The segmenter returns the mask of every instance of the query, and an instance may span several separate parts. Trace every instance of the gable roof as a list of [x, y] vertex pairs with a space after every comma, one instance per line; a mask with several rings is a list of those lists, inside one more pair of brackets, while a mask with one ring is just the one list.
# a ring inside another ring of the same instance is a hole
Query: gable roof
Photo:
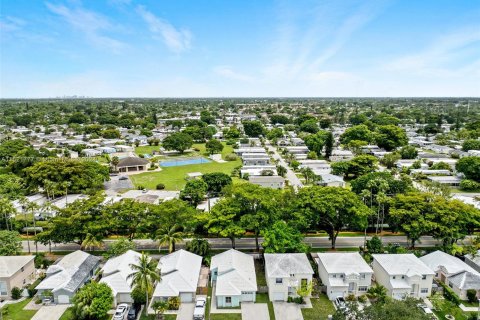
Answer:
[[373, 254], [372, 256], [383, 268], [389, 275], [405, 275], [409, 276], [420, 275], [434, 275], [434, 272], [427, 266], [418, 258], [413, 254]]
[[281, 278], [286, 277], [290, 277], [291, 274], [313, 274], [314, 272], [307, 257], [305, 253], [287, 253], [281, 254], [264, 254], [265, 261], [265, 265], [266, 273], [268, 277], [276, 277]]
[[119, 256], [109, 259], [102, 268], [103, 276], [99, 283], [105, 283], [110, 286], [114, 294], [121, 293], [129, 293], [132, 291], [131, 284], [133, 279], [131, 277], [129, 280], [128, 276], [134, 272], [130, 265], [137, 263], [142, 254], [129, 249], [127, 252]]
[[211, 270], [217, 269], [216, 295], [240, 295], [244, 291], [257, 291], [257, 287], [256, 276], [253, 257], [249, 255], [234, 249], [229, 250], [212, 257], [211, 262]]
[[157, 297], [164, 297], [177, 296], [182, 292], [196, 292], [201, 267], [202, 257], [182, 249], [161, 258], [157, 267], [160, 270], [162, 279], [156, 286], [153, 295]]
[[118, 167], [124, 167], [137, 166], [141, 166], [145, 165], [149, 163], [149, 160], [137, 157], [127, 157], [122, 159], [118, 162], [117, 168]]
[[419, 258], [422, 262], [435, 272], [443, 267], [449, 275], [458, 273], [463, 271], [467, 271], [477, 273], [474, 269], [458, 258], [438, 250], [426, 255]]
[[345, 252], [343, 253], [318, 253], [318, 262], [322, 264], [328, 273], [337, 273], [349, 275], [349, 274], [372, 273], [374, 272], [361, 256], [358, 252]]
[[480, 290], [480, 274], [466, 271], [464, 271], [454, 275], [448, 277], [448, 281], [453, 284], [457, 287], [462, 290], [464, 289], [467, 290], [469, 289]]
[[16, 272], [29, 263], [33, 260], [34, 260], [34, 255], [29, 255], [31, 256], [0, 256], [0, 277], [6, 277], [4, 278], [10, 277], [16, 273]]
[[75, 292], [80, 285], [99, 262], [100, 258], [79, 250], [69, 254], [62, 258], [60, 262], [49, 267], [46, 273], [46, 277], [35, 289], [42, 289], [56, 291], [63, 289], [70, 292]]

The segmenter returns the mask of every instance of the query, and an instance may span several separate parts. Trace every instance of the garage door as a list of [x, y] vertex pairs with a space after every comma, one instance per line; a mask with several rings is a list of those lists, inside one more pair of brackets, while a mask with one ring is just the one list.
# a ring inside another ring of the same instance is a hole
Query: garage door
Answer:
[[333, 291], [329, 296], [330, 300], [334, 300], [338, 297], [344, 297], [344, 292], [342, 291]]
[[242, 302], [254, 302], [254, 293], [252, 292], [246, 292], [242, 293]]
[[282, 292], [274, 292], [273, 295], [273, 301], [284, 301], [284, 293]]
[[60, 295], [59, 294], [57, 303], [62, 304], [66, 304], [70, 303], [70, 299], [68, 295]]
[[189, 302], [193, 302], [193, 297], [192, 293], [180, 293], [180, 298], [181, 302], [185, 302], [187, 303]]

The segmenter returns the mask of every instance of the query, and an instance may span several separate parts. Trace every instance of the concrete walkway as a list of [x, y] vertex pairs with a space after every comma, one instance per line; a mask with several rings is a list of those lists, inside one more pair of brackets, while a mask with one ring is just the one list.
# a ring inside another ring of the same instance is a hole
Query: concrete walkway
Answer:
[[241, 304], [241, 306], [242, 320], [249, 320], [253, 319], [258, 320], [269, 320], [270, 318], [269, 314], [268, 305], [265, 303], [251, 303], [245, 302]]
[[477, 312], [479, 311], [479, 307], [478, 306], [474, 307], [467, 307], [462, 304], [460, 304], [459, 307], [465, 312]]
[[58, 304], [60, 305], [43, 306], [39, 309], [37, 313], [33, 316], [31, 320], [58, 320], [63, 314], [70, 305], [68, 304]]
[[295, 303], [279, 302], [274, 302], [273, 305], [276, 320], [303, 320], [303, 316], [299, 305]]
[[194, 309], [195, 307], [195, 303], [181, 303], [180, 307], [178, 311], [176, 320], [192, 320], [193, 316]]

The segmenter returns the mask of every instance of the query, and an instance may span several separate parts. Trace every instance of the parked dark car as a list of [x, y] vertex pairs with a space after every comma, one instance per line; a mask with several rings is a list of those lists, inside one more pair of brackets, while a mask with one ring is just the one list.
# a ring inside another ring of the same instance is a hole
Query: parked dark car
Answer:
[[137, 311], [136, 313], [136, 308], [132, 307], [131, 307], [128, 312], [127, 319], [130, 320], [134, 320], [136, 319]]

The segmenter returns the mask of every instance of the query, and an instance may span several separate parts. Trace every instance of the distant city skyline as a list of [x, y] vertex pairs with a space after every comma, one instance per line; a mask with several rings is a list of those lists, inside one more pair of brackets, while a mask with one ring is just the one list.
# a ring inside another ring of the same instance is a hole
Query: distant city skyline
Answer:
[[32, 0], [1, 1], [0, 8], [0, 98], [42, 98], [70, 96], [105, 97], [406, 97], [480, 97], [480, 1], [462, 0], [457, 1], [443, 0], [322, 1], [186, 0], [167, 1], [145, 0], [64, 0], [33, 1]]

